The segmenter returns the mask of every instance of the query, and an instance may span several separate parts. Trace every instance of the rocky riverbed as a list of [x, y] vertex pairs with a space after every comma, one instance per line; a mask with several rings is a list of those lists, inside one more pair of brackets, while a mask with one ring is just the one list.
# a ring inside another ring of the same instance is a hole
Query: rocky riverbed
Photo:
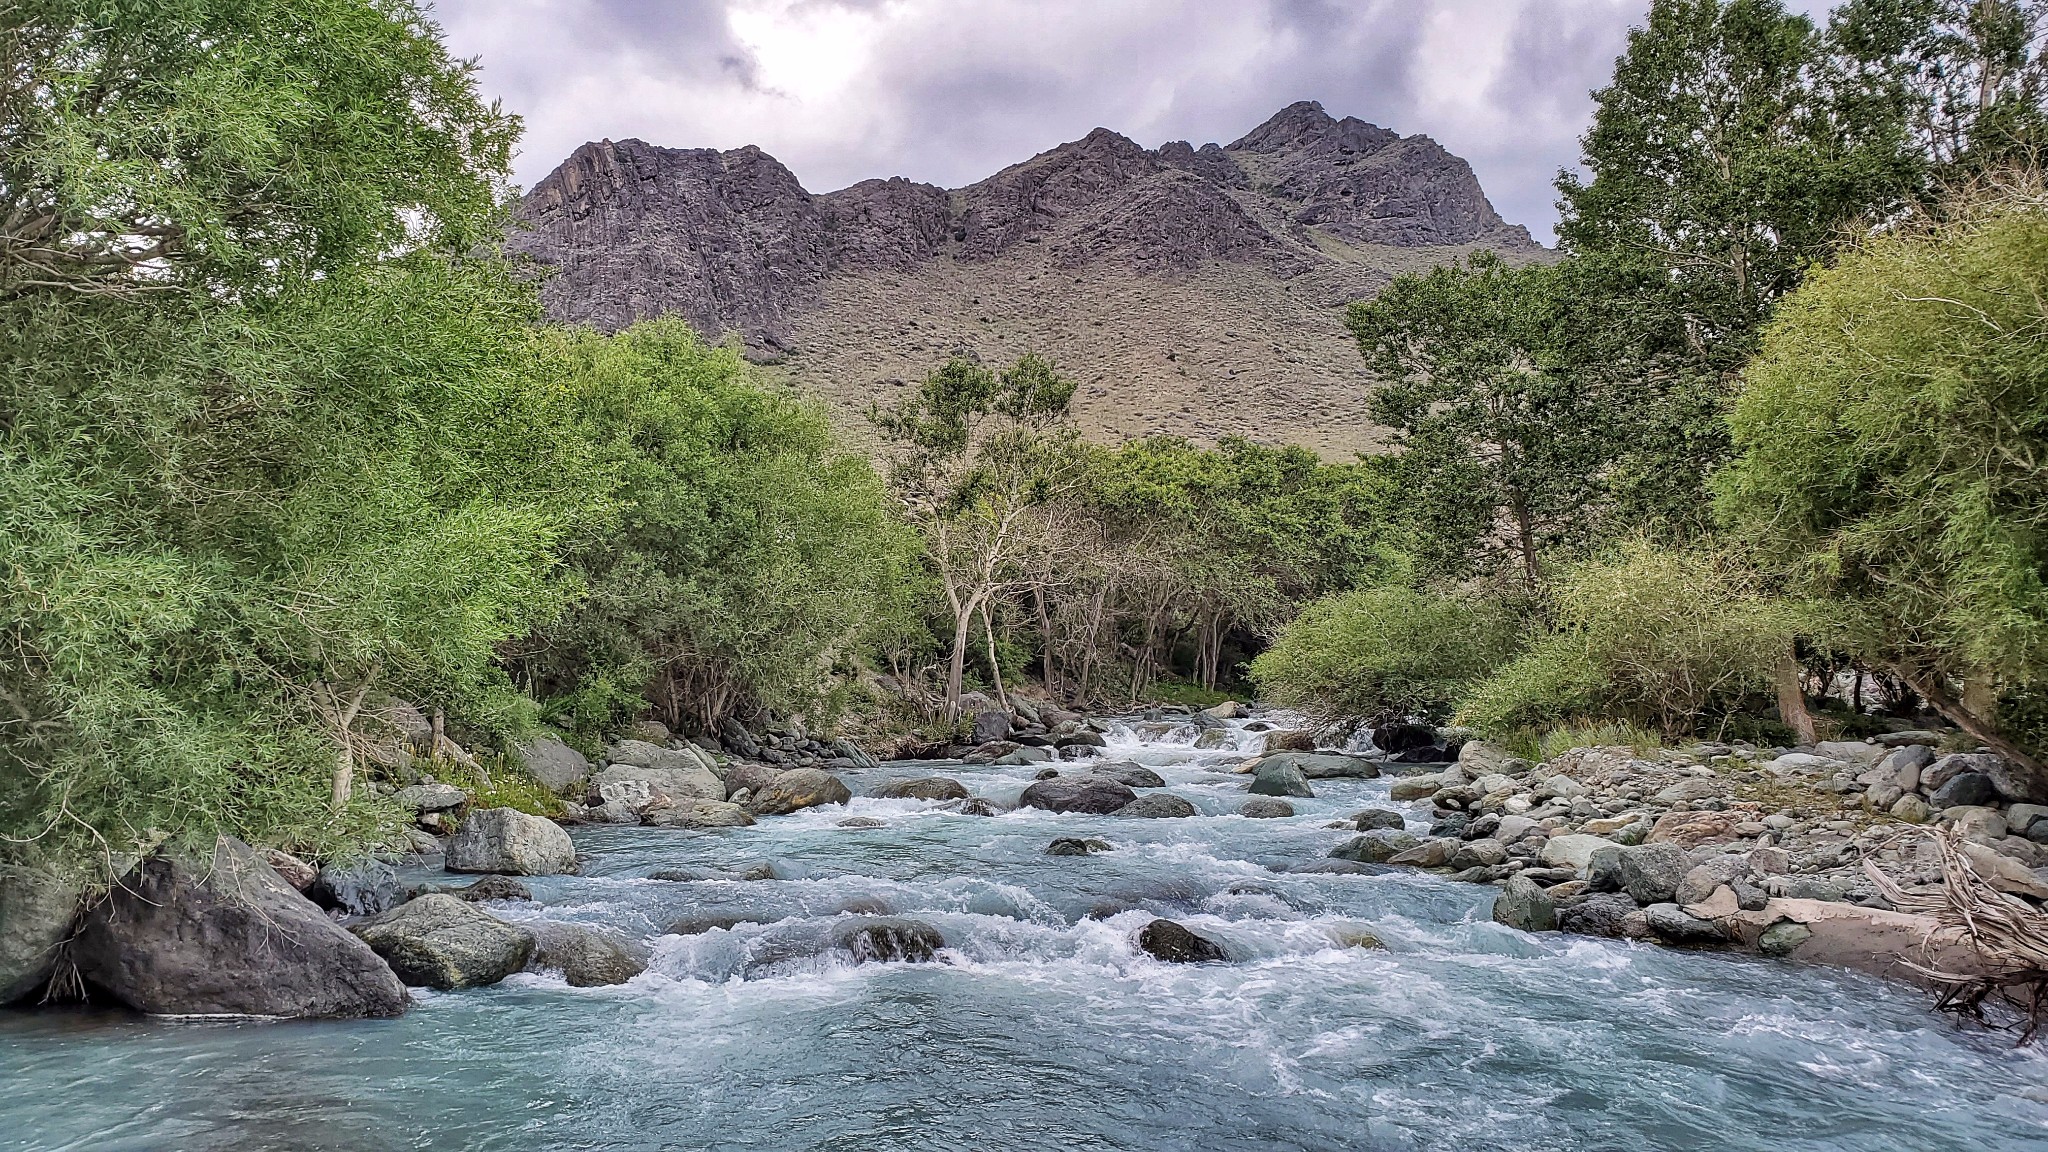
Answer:
[[[1265, 747], [1312, 745], [1287, 717], [1008, 718], [1011, 729], [950, 759], [837, 765], [792, 732], [782, 765], [669, 739], [622, 742], [560, 786], [579, 800], [580, 824], [474, 810], [432, 783], [411, 796], [435, 855], [323, 869], [225, 844], [203, 870], [155, 863], [148, 906], [99, 913], [93, 999], [179, 1013], [260, 1012], [259, 997], [341, 991], [294, 1014], [370, 1017], [298, 1024], [200, 1023], [46, 1010], [0, 1016], [4, 1130], [23, 1147], [163, 1148], [908, 1147], [1347, 1148], [1558, 1147], [1900, 1149], [2024, 1147], [2048, 1134], [2048, 1063], [1999, 1035], [1955, 1030], [1914, 986], [1787, 958], [1736, 934], [1674, 949], [1665, 906], [1712, 924], [1664, 880], [1706, 896], [1876, 914], [1847, 854], [1885, 849], [1869, 828], [1907, 828], [1813, 784], [1838, 780], [1762, 750], [1586, 751], [1539, 766], [1467, 744], [1457, 768]], [[1605, 900], [1619, 913], [1614, 939], [1511, 927], [1519, 901], [1567, 923]], [[163, 940], [210, 940], [207, 980]], [[294, 954], [250, 930], [285, 910]], [[322, 964], [358, 974], [347, 984], [307, 983]], [[746, 821], [702, 822], [705, 805], [736, 808]]]

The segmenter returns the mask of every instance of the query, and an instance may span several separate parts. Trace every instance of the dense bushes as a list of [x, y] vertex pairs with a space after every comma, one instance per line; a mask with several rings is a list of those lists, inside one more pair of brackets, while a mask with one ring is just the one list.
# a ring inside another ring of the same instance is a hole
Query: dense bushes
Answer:
[[649, 322], [608, 338], [587, 332], [550, 332], [540, 339], [548, 390], [563, 397], [571, 415], [564, 429], [611, 486], [616, 510], [568, 545], [566, 556], [585, 593], [567, 612], [515, 648], [509, 662], [520, 682], [576, 727], [597, 733], [653, 708], [676, 728], [704, 732], [734, 711], [815, 709], [828, 687], [828, 674], [882, 618], [901, 611], [901, 589], [914, 586], [915, 542], [887, 506], [880, 479], [865, 461], [839, 453], [820, 407], [759, 384], [736, 350], [708, 348], [679, 318]]
[[1251, 665], [1262, 694], [1275, 703], [1300, 709], [1320, 718], [1354, 717], [1378, 721], [1414, 715], [1441, 721], [1474, 685], [1493, 671], [1510, 649], [1510, 624], [1496, 607], [1456, 597], [1389, 585], [1343, 593], [1310, 604]]

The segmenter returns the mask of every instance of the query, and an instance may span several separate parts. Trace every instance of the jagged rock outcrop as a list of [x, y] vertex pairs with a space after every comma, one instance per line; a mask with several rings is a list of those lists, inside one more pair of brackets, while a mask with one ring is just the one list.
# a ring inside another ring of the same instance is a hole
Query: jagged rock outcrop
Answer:
[[[1076, 402], [1083, 429], [1112, 435], [1172, 431], [1209, 441], [1226, 434], [1283, 435], [1338, 453], [1367, 444], [1329, 428], [1370, 429], [1355, 413], [1362, 371], [1337, 318], [1342, 303], [1374, 293], [1392, 274], [1448, 260], [1475, 246], [1539, 258], [1526, 230], [1501, 221], [1468, 165], [1426, 136], [1405, 136], [1301, 101], [1228, 146], [1175, 141], [1152, 150], [1103, 127], [954, 192], [896, 177], [815, 195], [761, 149], [667, 149], [636, 140], [586, 143], [526, 196], [510, 247], [551, 270], [541, 292], [552, 317], [612, 330], [664, 312], [683, 316], [710, 340], [737, 332], [757, 359], [788, 364], [792, 377], [852, 410], [957, 352], [1007, 359], [1025, 350], [1048, 352], [1080, 382], [1116, 382], [1121, 400], [1091, 389]], [[1232, 398], [1221, 419], [1202, 409], [1208, 392]]]

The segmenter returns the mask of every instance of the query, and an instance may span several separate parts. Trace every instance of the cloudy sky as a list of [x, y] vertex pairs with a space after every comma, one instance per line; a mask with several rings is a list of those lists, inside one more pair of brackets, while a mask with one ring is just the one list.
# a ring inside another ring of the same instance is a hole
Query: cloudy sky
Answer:
[[[1103, 125], [1151, 146], [1175, 139], [1229, 143], [1291, 101], [1314, 98], [1335, 116], [1354, 115], [1407, 134], [1427, 133], [1472, 162], [1500, 213], [1547, 239], [1555, 214], [1549, 182], [1559, 166], [1572, 163], [1591, 108], [1588, 92], [1605, 83], [1628, 28], [1647, 10], [1647, 0], [434, 0], [435, 11], [457, 53], [481, 57], [483, 87], [527, 120], [517, 179], [529, 187], [587, 139], [636, 137], [673, 148], [760, 145], [792, 169], [811, 191], [830, 191], [869, 177], [898, 175], [955, 188]], [[1825, 9], [1825, 0], [1792, 0], [1807, 11]]]

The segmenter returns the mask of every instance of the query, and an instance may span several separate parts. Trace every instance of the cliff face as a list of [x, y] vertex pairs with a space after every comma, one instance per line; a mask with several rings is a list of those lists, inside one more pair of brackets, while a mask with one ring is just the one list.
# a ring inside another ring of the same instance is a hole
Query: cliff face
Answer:
[[[1468, 165], [1425, 136], [1406, 136], [1297, 102], [1231, 145], [1170, 143], [1154, 151], [1103, 128], [954, 192], [894, 177], [815, 195], [760, 148], [671, 150], [635, 140], [586, 144], [528, 193], [510, 247], [553, 269], [542, 295], [552, 317], [611, 331], [652, 315], [680, 313], [711, 340], [736, 332], [757, 358], [786, 364], [799, 380], [856, 405], [890, 386], [871, 374], [961, 351], [993, 355], [1027, 341], [1082, 379], [1175, 388], [1214, 361], [1229, 378], [1257, 370], [1253, 393], [1270, 383], [1358, 388], [1355, 355], [1271, 356], [1303, 334], [1343, 342], [1334, 307], [1377, 290], [1393, 272], [1437, 263], [1478, 246], [1540, 259], [1527, 231], [1498, 217]], [[1204, 440], [1255, 427], [1169, 425], [1094, 429], [1099, 432], [1177, 430]], [[1370, 444], [1369, 432], [1332, 438], [1281, 428], [1278, 435], [1334, 448]], [[1210, 352], [1190, 316], [1236, 328]], [[1181, 323], [1150, 323], [1133, 314], [1134, 294], [1144, 313], [1156, 304]]]

